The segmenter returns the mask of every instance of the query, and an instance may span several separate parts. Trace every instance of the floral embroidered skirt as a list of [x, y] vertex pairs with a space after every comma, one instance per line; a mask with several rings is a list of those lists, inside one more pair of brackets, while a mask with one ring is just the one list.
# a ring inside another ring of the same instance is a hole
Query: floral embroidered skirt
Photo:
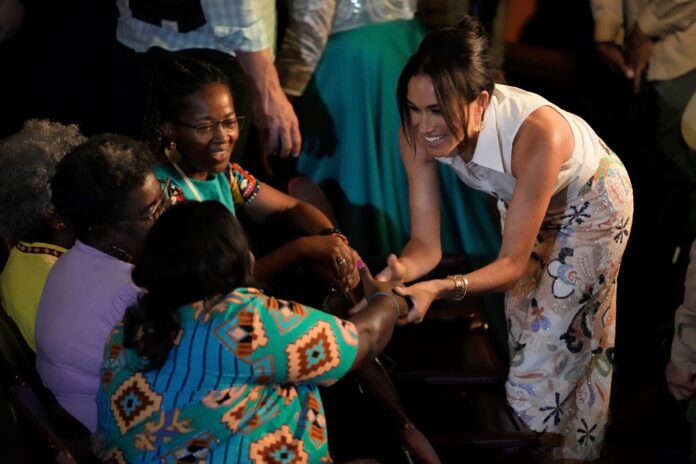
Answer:
[[[505, 306], [508, 323], [511, 366], [506, 385], [507, 398], [511, 406], [531, 429], [543, 432], [553, 446], [546, 457], [553, 459], [591, 460], [599, 457], [608, 420], [615, 334], [617, 278], [622, 257], [632, 225], [633, 205], [632, 187], [625, 168], [617, 156], [608, 150], [594, 175], [578, 193], [576, 197], [560, 207], [551, 206], [544, 220], [524, 276], [515, 287], [506, 293]], [[501, 201], [498, 206], [504, 220], [507, 206]]]

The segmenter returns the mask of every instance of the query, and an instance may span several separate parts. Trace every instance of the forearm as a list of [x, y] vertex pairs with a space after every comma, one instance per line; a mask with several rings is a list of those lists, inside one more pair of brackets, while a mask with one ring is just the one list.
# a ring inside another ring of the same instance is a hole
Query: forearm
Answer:
[[269, 112], [265, 105], [270, 104], [273, 100], [271, 96], [275, 93], [283, 93], [281, 88], [279, 78], [270, 51], [266, 49], [254, 52], [237, 51], [237, 59], [244, 72], [248, 75], [249, 81], [254, 92], [259, 98], [265, 113]]
[[287, 243], [257, 260], [254, 269], [254, 278], [261, 282], [272, 282], [275, 277], [293, 265], [303, 260], [307, 253], [305, 243], [305, 239], [298, 239]]
[[410, 282], [422, 276], [435, 268], [442, 258], [442, 254], [439, 239], [429, 243], [422, 240], [412, 238], [406, 245], [399, 257], [399, 261], [405, 266], [406, 270], [404, 278], [404, 282]]
[[[494, 292], [505, 292], [514, 286], [521, 278], [524, 267], [522, 263], [517, 262], [507, 257], [503, 257], [477, 270], [464, 274], [468, 282], [467, 294], [478, 294]], [[435, 279], [431, 281], [436, 295], [436, 299], [444, 299], [453, 297], [456, 293], [455, 282], [449, 278], [443, 279]]]
[[285, 210], [273, 213], [268, 216], [268, 221], [273, 224], [278, 224], [294, 232], [300, 236], [307, 236], [316, 235], [324, 229], [335, 227], [330, 220], [317, 208], [305, 202], [298, 201], [295, 205]]
[[358, 331], [359, 341], [358, 355], [353, 365], [353, 369], [359, 367], [363, 361], [372, 359], [384, 350], [384, 348], [390, 340], [398, 317], [398, 308], [395, 303], [395, 299], [382, 295], [375, 295], [364, 310], [351, 317], [349, 320], [355, 324]]

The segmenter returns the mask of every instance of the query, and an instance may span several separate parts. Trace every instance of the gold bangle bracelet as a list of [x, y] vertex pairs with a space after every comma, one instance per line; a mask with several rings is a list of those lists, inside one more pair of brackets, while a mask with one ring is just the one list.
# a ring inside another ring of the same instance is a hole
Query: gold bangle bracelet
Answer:
[[465, 275], [461, 274], [456, 274], [454, 275], [448, 275], [447, 278], [453, 280], [455, 287], [455, 294], [448, 299], [451, 301], [459, 301], [463, 299], [466, 295], [468, 291], [469, 282]]

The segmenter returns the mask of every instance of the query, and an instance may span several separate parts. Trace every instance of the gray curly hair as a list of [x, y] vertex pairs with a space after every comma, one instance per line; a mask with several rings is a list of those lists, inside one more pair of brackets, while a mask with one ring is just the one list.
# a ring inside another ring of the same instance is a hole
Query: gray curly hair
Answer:
[[86, 140], [76, 125], [66, 125], [46, 120], [27, 120], [21, 131], [0, 141], [0, 236], [16, 240], [36, 241], [45, 227], [45, 220], [53, 216], [54, 210], [51, 200], [50, 183], [57, 164], [67, 153]]

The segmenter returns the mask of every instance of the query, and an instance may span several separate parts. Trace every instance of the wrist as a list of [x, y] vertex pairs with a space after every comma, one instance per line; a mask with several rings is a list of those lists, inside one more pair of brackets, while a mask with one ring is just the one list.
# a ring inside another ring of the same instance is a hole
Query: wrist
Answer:
[[378, 291], [366, 297], [368, 303], [370, 303], [377, 297], [390, 299], [393, 304], [395, 308], [397, 321], [402, 316], [400, 306], [397, 301], [393, 293], [392, 292]]
[[317, 235], [326, 236], [334, 236], [340, 238], [344, 243], [349, 244], [349, 242], [346, 236], [336, 227], [328, 227], [320, 230], [317, 234]]
[[465, 274], [455, 274], [453, 275], [448, 275], [446, 279], [448, 281], [448, 286], [449, 290], [448, 295], [448, 299], [451, 301], [461, 301], [465, 297], [468, 292], [469, 286], [469, 281]]

